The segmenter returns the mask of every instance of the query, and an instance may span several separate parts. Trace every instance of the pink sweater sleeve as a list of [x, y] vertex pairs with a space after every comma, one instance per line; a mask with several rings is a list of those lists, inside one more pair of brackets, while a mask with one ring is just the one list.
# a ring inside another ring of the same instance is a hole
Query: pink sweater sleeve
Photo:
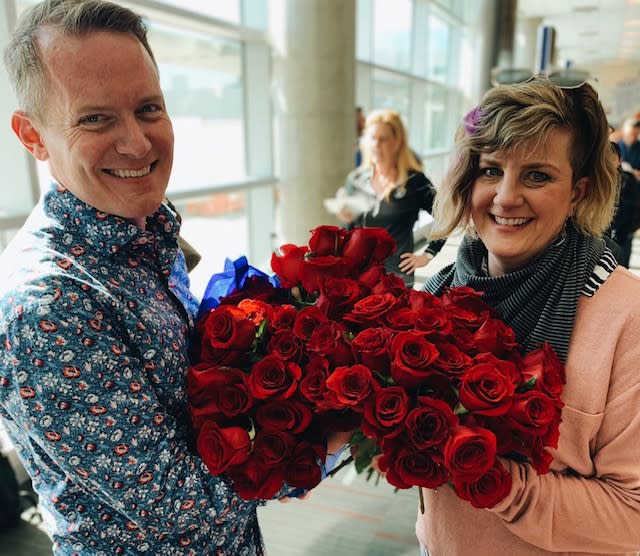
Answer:
[[563, 397], [565, 404], [560, 432], [560, 442], [549, 474], [539, 475], [528, 465], [502, 460], [512, 474], [513, 486], [509, 496], [489, 511], [502, 518], [507, 529], [531, 545], [551, 552], [634, 553], [640, 551], [640, 278], [620, 269], [615, 271], [593, 297], [581, 299], [567, 363], [567, 383]]

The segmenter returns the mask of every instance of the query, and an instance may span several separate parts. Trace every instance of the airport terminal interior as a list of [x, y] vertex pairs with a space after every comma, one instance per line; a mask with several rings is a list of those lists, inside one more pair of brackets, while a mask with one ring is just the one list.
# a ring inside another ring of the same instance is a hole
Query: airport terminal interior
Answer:
[[[225, 261], [245, 254], [252, 265], [268, 273], [272, 251], [284, 243], [306, 244], [311, 229], [323, 224], [339, 224], [324, 201], [333, 198], [353, 167], [358, 144], [355, 109], [393, 108], [401, 114], [412, 150], [419, 155], [426, 173], [437, 189], [449, 166], [457, 125], [491, 85], [491, 75], [498, 69], [520, 68], [531, 73], [580, 70], [598, 91], [614, 130], [627, 116], [640, 113], [640, 3], [629, 0], [555, 1], [525, 0], [115, 0], [144, 15], [175, 134], [174, 165], [167, 195], [182, 215], [182, 234], [203, 257], [191, 275], [192, 291], [200, 298], [211, 275], [223, 269]], [[368, 479], [349, 466], [321, 484], [308, 500], [268, 503], [258, 511], [268, 553], [272, 556], [418, 556], [418, 545], [413, 528], [419, 500], [415, 489], [396, 491], [382, 480]], [[10, 130], [9, 119], [16, 102], [3, 68], [0, 72], [0, 166], [4, 169], [0, 203], [0, 251], [4, 249], [50, 182], [46, 166], [33, 162]], [[35, 556], [51, 553], [51, 543], [43, 531], [41, 515], [25, 501], [22, 526], [0, 534], [0, 555]], [[17, 19], [36, 0], [2, 0], [0, 7], [0, 48], [4, 48]], [[415, 275], [418, 289], [426, 278], [454, 260], [460, 237], [450, 237], [441, 252]], [[414, 229], [417, 247], [422, 249], [432, 219], [425, 212]], [[629, 268], [640, 275], [640, 237], [634, 239]], [[9, 455], [21, 480], [26, 479], [8, 439], [3, 438], [0, 448]]]

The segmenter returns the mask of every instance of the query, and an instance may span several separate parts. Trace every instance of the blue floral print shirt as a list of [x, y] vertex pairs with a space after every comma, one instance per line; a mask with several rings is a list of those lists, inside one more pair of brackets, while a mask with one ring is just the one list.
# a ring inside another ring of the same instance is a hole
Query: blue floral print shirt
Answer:
[[188, 339], [198, 302], [190, 295], [184, 262], [176, 241], [179, 228], [175, 213], [164, 205], [148, 219], [146, 231], [85, 204], [61, 186], [53, 184], [0, 260], [0, 417], [34, 483], [57, 555], [116, 554], [249, 556], [264, 554], [254, 503], [237, 497], [226, 478], [210, 476], [201, 460], [188, 449], [189, 433], [184, 378], [188, 363]]

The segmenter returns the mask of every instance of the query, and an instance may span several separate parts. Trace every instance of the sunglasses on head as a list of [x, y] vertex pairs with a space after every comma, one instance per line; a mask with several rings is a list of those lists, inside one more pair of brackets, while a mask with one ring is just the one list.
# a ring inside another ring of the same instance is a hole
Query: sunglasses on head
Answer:
[[535, 78], [543, 78], [548, 80], [563, 89], [572, 89], [579, 88], [591, 79], [590, 73], [585, 70], [570, 68], [554, 71], [547, 74], [543, 73], [535, 73], [527, 69], [515, 68], [494, 68], [491, 73], [491, 82], [493, 86], [525, 83]]

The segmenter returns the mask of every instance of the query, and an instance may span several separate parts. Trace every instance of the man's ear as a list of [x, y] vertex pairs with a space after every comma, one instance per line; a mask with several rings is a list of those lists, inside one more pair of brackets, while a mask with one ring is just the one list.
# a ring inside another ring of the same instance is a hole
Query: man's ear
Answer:
[[26, 149], [37, 159], [41, 161], [45, 161], [50, 157], [47, 149], [43, 142], [41, 135], [32, 119], [24, 111], [17, 111], [13, 113], [11, 120], [11, 127]]

